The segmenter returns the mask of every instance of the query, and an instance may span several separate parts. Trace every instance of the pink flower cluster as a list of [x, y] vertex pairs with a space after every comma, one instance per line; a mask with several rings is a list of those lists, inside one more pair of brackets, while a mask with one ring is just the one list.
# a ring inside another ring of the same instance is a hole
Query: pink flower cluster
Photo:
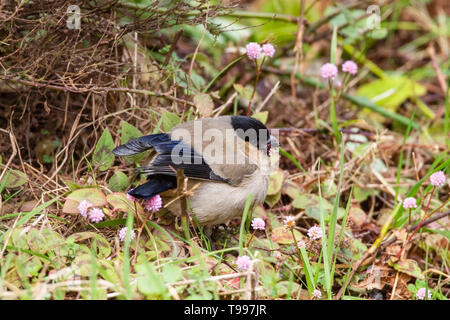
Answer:
[[431, 184], [432, 185], [436, 187], [440, 187], [444, 186], [445, 182], [446, 182], [446, 178], [445, 174], [441, 171], [437, 171], [430, 176], [430, 180]]
[[[337, 77], [338, 73], [338, 69], [337, 66], [331, 63], [326, 63], [320, 68], [321, 76], [322, 78], [328, 80], [328, 79], [332, 80]], [[354, 75], [356, 74], [358, 70], [358, 66], [357, 65], [354, 61], [348, 60], [343, 63], [342, 67], [342, 71], [349, 74]]]
[[[441, 171], [438, 171], [430, 175], [430, 184], [435, 187], [440, 187], [444, 186], [446, 182], [446, 178], [445, 174]], [[416, 198], [412, 197], [408, 197], [403, 200], [403, 204], [402, 204], [404, 209], [410, 209], [417, 208], [417, 202]]]
[[240, 271], [244, 271], [249, 269], [251, 265], [251, 258], [246, 255], [242, 255], [244, 256], [239, 256], [236, 260], [237, 269]]
[[101, 221], [103, 220], [105, 215], [104, 214], [102, 209], [96, 208], [95, 208], [93, 204], [86, 200], [82, 200], [84, 201], [81, 201], [78, 207], [79, 212], [82, 217], [84, 218], [88, 218], [92, 223], [96, 223]]
[[145, 200], [145, 206], [146, 210], [150, 211], [154, 213], [158, 211], [162, 208], [162, 199], [160, 195], [158, 194], [149, 199]]
[[308, 235], [311, 240], [317, 240], [322, 238], [322, 231], [321, 227], [317, 226], [314, 226], [309, 229], [308, 230]]
[[315, 289], [312, 294], [312, 297], [315, 299], [320, 299], [322, 295], [320, 290], [316, 289]]
[[265, 228], [265, 223], [263, 219], [261, 218], [254, 218], [252, 221], [251, 225], [253, 229], [258, 230], [264, 230]]
[[274, 53], [275, 53], [275, 49], [273, 45], [268, 43], [261, 46], [261, 45], [255, 42], [252, 42], [247, 44], [246, 49], [246, 53], [249, 59], [254, 60], [255, 60], [261, 57], [261, 53], [264, 56], [269, 57], [273, 57]]
[[[122, 227], [124, 228], [121, 228], [118, 234], [119, 239], [123, 242], [124, 241], [125, 241], [126, 234], [127, 230], [127, 227]], [[135, 234], [134, 230], [131, 230], [130, 233], [130, 240], [134, 239], [135, 238]]]
[[306, 245], [305, 241], [301, 240], [300, 239], [297, 243], [297, 247], [300, 249], [302, 248], [306, 248]]
[[403, 207], [404, 209], [408, 209], [417, 208], [416, 199], [412, 197], [407, 197], [409, 198], [405, 198], [403, 202]]
[[[422, 288], [418, 289], [418, 290], [416, 295], [417, 299], [422, 300], [424, 300], [426, 295], [427, 289], [425, 288]], [[432, 298], [432, 294], [429, 289], [428, 292], [428, 299], [430, 299]]]

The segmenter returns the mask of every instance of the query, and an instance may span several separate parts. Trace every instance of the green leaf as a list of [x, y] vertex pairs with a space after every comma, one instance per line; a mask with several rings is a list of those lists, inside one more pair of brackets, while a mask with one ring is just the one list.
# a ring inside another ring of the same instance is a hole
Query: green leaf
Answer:
[[114, 162], [115, 155], [111, 152], [114, 148], [114, 143], [111, 135], [108, 129], [106, 128], [99, 140], [94, 151], [92, 160], [94, 165], [99, 166], [99, 171], [104, 171], [111, 167]]
[[165, 132], [169, 132], [173, 127], [180, 123], [180, 118], [175, 114], [166, 110], [163, 110], [162, 115], [162, 120], [163, 128]]
[[[124, 144], [131, 140], [142, 136], [143, 135], [140, 130], [139, 130], [135, 127], [127, 122], [122, 120], [121, 123], [121, 143]], [[127, 163], [131, 164], [132, 163], [139, 162], [148, 154], [143, 152], [138, 154], [130, 156], [123, 157], [123, 158]], [[120, 190], [116, 190], [114, 191], [118, 191]]]
[[116, 192], [121, 191], [125, 191], [129, 185], [130, 183], [128, 176], [124, 173], [120, 171], [116, 171], [112, 176], [109, 181], [108, 186], [110, 190]]
[[135, 127], [127, 122], [122, 120], [121, 123], [121, 143], [124, 144], [128, 142], [130, 140], [142, 136], [142, 133]]
[[[271, 236], [271, 240], [279, 244], [289, 245], [290, 244], [294, 245], [294, 239], [291, 232], [286, 230], [286, 228], [282, 227], [277, 227], [272, 230]], [[294, 232], [296, 240], [298, 241], [305, 238], [300, 232], [294, 229]]]
[[267, 195], [274, 195], [278, 193], [281, 189], [283, 183], [284, 177], [282, 172], [281, 171], [277, 171], [270, 174], [269, 184], [268, 186]]
[[[89, 239], [94, 239], [96, 242], [97, 253], [98, 257], [103, 258], [104, 258], [108, 257], [111, 253], [111, 248], [108, 241], [101, 235], [97, 233], [93, 232], [81, 232], [73, 234], [65, 240], [67, 241], [65, 242], [70, 242], [74, 243], [83, 241]], [[89, 262], [90, 264], [91, 262], [90, 249], [89, 252], [88, 256]]]
[[160, 275], [155, 271], [152, 265], [147, 263], [145, 264], [136, 266], [136, 269], [142, 276], [138, 278], [137, 284], [139, 291], [143, 294], [148, 298], [154, 298], [152, 299], [163, 298], [167, 298], [168, 294], [167, 289], [162, 280]]
[[268, 113], [269, 115], [268, 111], [261, 111], [263, 112], [258, 112], [252, 115], [252, 117], [259, 120], [263, 123], [266, 124], [268, 117]]
[[28, 277], [33, 276], [33, 277], [38, 276], [39, 272], [39, 271], [42, 267], [42, 263], [40, 259], [36, 256], [31, 256], [31, 257], [27, 254], [22, 254], [17, 256], [15, 261], [16, 267], [21, 278], [24, 279]]
[[406, 260], [401, 260], [396, 263], [393, 263], [389, 262], [389, 263], [394, 269], [398, 271], [409, 275], [413, 277], [421, 280], [425, 280], [425, 276], [423, 275], [421, 270], [419, 266], [418, 265], [417, 261], [410, 259], [404, 259]]
[[368, 197], [371, 196], [377, 195], [380, 191], [375, 189], [368, 189], [356, 187], [354, 189], [354, 200], [358, 202], [362, 202], [366, 200], [367, 200]]
[[27, 234], [27, 241], [30, 248], [32, 250], [39, 253], [43, 254], [47, 252], [48, 248], [46, 240], [44, 236], [39, 230], [33, 228], [32, 227]]
[[79, 189], [72, 192], [67, 198], [63, 208], [63, 213], [79, 213], [78, 207], [81, 201], [86, 200], [92, 203], [94, 207], [102, 207], [107, 205], [106, 197], [102, 191], [98, 189], [94, 188], [86, 188], [82, 189]]
[[[115, 193], [109, 194], [106, 198], [108, 202], [113, 208], [116, 211], [129, 212], [133, 212], [135, 207], [131, 200], [128, 199], [124, 193], [117, 192]], [[138, 214], [142, 214], [143, 212], [142, 206], [138, 203], [136, 203], [137, 211]]]
[[182, 271], [180, 267], [172, 264], [168, 264], [163, 267], [162, 275], [164, 282], [168, 283], [172, 283], [178, 281], [182, 279]]
[[240, 96], [247, 100], [250, 100], [251, 96], [253, 91], [251, 86], [249, 85], [248, 85], [244, 88], [242, 85], [238, 84], [233, 84], [234, 89], [238, 92]]
[[9, 168], [6, 174], [2, 180], [0, 181], [0, 185], [4, 184], [5, 187], [15, 189], [13, 188], [18, 188], [27, 182], [27, 175], [21, 171], [10, 169]]
[[394, 111], [407, 99], [421, 96], [426, 93], [426, 88], [408, 77], [402, 76], [392, 76], [379, 79], [359, 87], [357, 91], [357, 96], [362, 96], [368, 99], [372, 102], [378, 105], [391, 110]]

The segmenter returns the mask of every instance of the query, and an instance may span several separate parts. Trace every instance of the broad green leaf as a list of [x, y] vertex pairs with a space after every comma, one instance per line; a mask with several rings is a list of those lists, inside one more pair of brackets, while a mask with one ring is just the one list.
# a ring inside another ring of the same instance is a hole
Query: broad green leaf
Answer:
[[20, 171], [11, 169], [8, 169], [8, 171], [0, 182], [1, 186], [6, 179], [6, 181], [4, 185], [6, 188], [18, 188], [23, 185], [27, 182], [27, 175], [24, 173]]
[[394, 111], [407, 99], [421, 96], [426, 93], [426, 88], [408, 77], [402, 76], [392, 76], [379, 79], [359, 87], [357, 91], [357, 96], [362, 96], [368, 99], [372, 102], [389, 110]]
[[94, 165], [99, 167], [100, 171], [104, 171], [111, 167], [114, 162], [115, 155], [111, 152], [114, 148], [114, 143], [111, 135], [108, 129], [106, 128], [99, 140], [94, 151], [92, 160]]
[[[109, 256], [111, 252], [111, 248], [108, 241], [100, 234], [93, 232], [81, 232], [73, 234], [65, 240], [67, 242], [73, 241], [74, 243], [83, 241], [89, 239], [94, 239], [96, 242], [96, 246], [98, 253], [97, 253], [99, 257], [104, 258], [108, 257]], [[90, 252], [91, 251], [87, 248], [88, 252]], [[89, 254], [89, 262], [90, 260], [90, 253]]]
[[172, 264], [168, 264], [163, 267], [162, 275], [164, 282], [168, 283], [172, 283], [178, 281], [182, 279], [182, 271], [180, 267]]
[[39, 275], [39, 271], [42, 267], [42, 263], [40, 259], [40, 258], [26, 254], [22, 253], [16, 257], [15, 261], [18, 274], [20, 275], [22, 279], [30, 277], [34, 277]]
[[248, 100], [251, 98], [252, 92], [253, 91], [251, 86], [248, 85], [244, 88], [242, 85], [238, 84], [233, 84], [234, 89], [238, 92], [241, 97], [247, 100]]
[[28, 249], [30, 248], [27, 241], [26, 233], [23, 228], [15, 228], [8, 231], [12, 233], [9, 239], [9, 244], [14, 246], [20, 249]]
[[[117, 211], [128, 212], [134, 212], [135, 206], [132, 201], [128, 199], [124, 193], [116, 192], [115, 193], [109, 194], [106, 198], [108, 202], [113, 208], [113, 210]], [[138, 210], [138, 214], [142, 214], [143, 212], [142, 206], [138, 203], [136, 203], [136, 206]]]
[[[271, 237], [272, 241], [273, 241], [279, 244], [286, 244], [284, 245], [294, 244], [294, 239], [292, 235], [291, 231], [287, 231], [286, 228], [282, 227], [277, 227], [279, 228], [275, 228], [272, 230]], [[301, 240], [306, 237], [304, 236], [298, 231], [294, 229], [294, 231], [295, 237], [297, 241]]]
[[102, 191], [98, 189], [94, 188], [86, 188], [82, 189], [79, 189], [72, 192], [67, 198], [63, 208], [63, 213], [79, 213], [78, 207], [81, 201], [86, 200], [92, 203], [94, 207], [102, 207], [107, 205], [106, 197]]
[[147, 263], [142, 265], [137, 265], [136, 268], [137, 272], [142, 275], [138, 279], [138, 290], [148, 298], [159, 299], [168, 298], [168, 291], [162, 280], [160, 275], [155, 271], [152, 265]]
[[43, 254], [47, 252], [48, 248], [46, 240], [44, 236], [39, 230], [33, 228], [28, 231], [27, 236], [27, 241], [30, 248], [32, 250], [39, 253]]
[[[122, 120], [121, 123], [121, 143], [124, 144], [131, 140], [142, 136], [142, 133], [135, 127], [127, 122]], [[146, 152], [142, 152], [135, 155], [122, 157], [126, 162], [130, 164], [136, 162], [137, 163], [144, 159], [147, 153]], [[116, 190], [114, 191], [118, 191], [120, 190]]]
[[267, 195], [273, 195], [278, 194], [281, 189], [283, 183], [284, 177], [282, 172], [281, 171], [277, 171], [270, 174], [269, 184], [268, 186]]
[[175, 114], [166, 110], [163, 110], [162, 115], [162, 120], [163, 128], [165, 132], [168, 132], [175, 126], [180, 123], [180, 118]]
[[261, 111], [263, 112], [258, 112], [252, 115], [253, 118], [257, 119], [263, 123], [266, 124], [268, 117], [268, 111]]
[[409, 275], [413, 277], [421, 280], [425, 280], [425, 276], [423, 275], [421, 270], [419, 266], [418, 265], [417, 261], [410, 259], [406, 259], [396, 262], [398, 263], [393, 263], [389, 262], [389, 263], [394, 269], [398, 271]]
[[274, 195], [267, 195], [265, 199], [265, 203], [271, 207], [278, 203], [281, 198], [281, 192], [279, 192]]
[[354, 190], [353, 194], [354, 196], [354, 200], [358, 202], [362, 202], [366, 200], [367, 200], [368, 197], [376, 195], [381, 191], [376, 189], [370, 188], [363, 188], [355, 187]]
[[122, 120], [121, 123], [121, 143], [124, 144], [128, 142], [130, 140], [142, 136], [142, 133], [135, 127], [127, 122]]
[[341, 250], [343, 254], [338, 256], [340, 261], [350, 264], [355, 261], [359, 260], [362, 256], [368, 249], [367, 248], [362, 242], [357, 239], [353, 238], [349, 238], [347, 241], [349, 245], [345, 247]]
[[115, 171], [109, 181], [108, 186], [110, 190], [116, 192], [121, 191], [125, 191], [129, 185], [130, 183], [128, 176], [124, 173], [120, 171]]
[[[310, 217], [315, 219], [318, 221], [320, 220], [319, 199], [319, 195], [306, 193], [298, 195], [294, 200], [292, 204], [293, 204], [294, 208], [300, 209], [304, 209], [306, 214]], [[322, 198], [322, 210], [326, 215], [325, 220], [328, 221], [331, 211], [332, 213], [333, 206], [326, 198]], [[344, 215], [346, 211], [342, 208], [338, 208], [337, 217], [340, 220]]]

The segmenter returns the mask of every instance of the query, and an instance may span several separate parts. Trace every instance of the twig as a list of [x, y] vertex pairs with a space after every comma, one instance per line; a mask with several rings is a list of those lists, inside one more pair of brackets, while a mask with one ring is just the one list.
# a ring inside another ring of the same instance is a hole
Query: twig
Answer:
[[122, 92], [134, 93], [165, 98], [166, 99], [182, 103], [189, 105], [194, 106], [193, 102], [175, 97], [170, 95], [170, 93], [166, 93], [156, 92], [148, 90], [144, 90], [128, 88], [120, 87], [115, 88], [107, 87], [99, 87], [87, 85], [84, 87], [79, 87], [71, 86], [73, 87], [54, 85], [47, 83], [19, 79], [8, 77], [9, 76], [0, 75], [0, 79], [17, 83], [33, 87], [50, 89], [67, 92], [80, 93], [90, 93], [88, 92], [97, 93]]
[[269, 100], [275, 93], [278, 89], [280, 84], [280, 81], [277, 81], [277, 82], [270, 92], [266, 97], [262, 103], [255, 109], [255, 112], [260, 112]]
[[300, 12], [300, 16], [298, 19], [298, 28], [296, 36], [296, 41], [294, 46], [295, 58], [295, 62], [294, 67], [291, 72], [290, 80], [291, 90], [291, 98], [294, 103], [296, 96], [296, 88], [295, 74], [297, 71], [299, 64], [303, 58], [303, 54], [302, 50], [303, 46], [304, 22], [305, 0], [301, 0], [300, 3], [301, 7]]

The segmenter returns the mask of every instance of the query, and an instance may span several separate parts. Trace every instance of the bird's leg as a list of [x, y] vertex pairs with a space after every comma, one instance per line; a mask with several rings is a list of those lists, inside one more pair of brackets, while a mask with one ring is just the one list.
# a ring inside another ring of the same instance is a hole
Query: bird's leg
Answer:
[[209, 226], [204, 226], [202, 232], [203, 230], [203, 233], [206, 237], [208, 240], [210, 244], [210, 247], [211, 251], [215, 251], [215, 247], [214, 242], [212, 238], [213, 232], [213, 228], [215, 227]]

